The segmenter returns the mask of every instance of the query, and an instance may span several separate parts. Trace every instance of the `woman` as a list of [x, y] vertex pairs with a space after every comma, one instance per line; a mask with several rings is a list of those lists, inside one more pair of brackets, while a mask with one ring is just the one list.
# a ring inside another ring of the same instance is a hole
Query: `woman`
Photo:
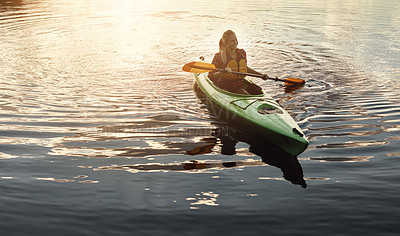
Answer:
[[237, 71], [246, 73], [250, 73], [263, 75], [266, 79], [270, 77], [266, 74], [262, 74], [252, 69], [247, 66], [246, 52], [242, 49], [237, 49], [238, 41], [234, 31], [228, 30], [223, 33], [223, 35], [219, 42], [219, 52], [215, 54], [214, 58], [212, 62], [217, 68], [224, 69], [224, 71], [213, 71], [209, 73], [210, 79], [219, 87], [223, 89], [227, 90], [231, 92], [243, 94], [248, 94], [250, 93], [244, 88], [248, 85], [244, 83], [244, 76], [231, 73], [233, 71]]

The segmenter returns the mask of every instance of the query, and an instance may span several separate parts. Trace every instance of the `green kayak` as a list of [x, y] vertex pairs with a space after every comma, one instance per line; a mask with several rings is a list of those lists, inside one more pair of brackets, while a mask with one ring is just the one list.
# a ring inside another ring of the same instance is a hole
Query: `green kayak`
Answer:
[[249, 129], [293, 156], [297, 156], [301, 153], [308, 147], [309, 143], [307, 139], [297, 124], [289, 114], [283, 109], [281, 105], [263, 91], [257, 86], [248, 82], [245, 83], [258, 87], [259, 91], [256, 95], [246, 95], [233, 93], [222, 89], [216, 86], [208, 77], [208, 73], [194, 73], [195, 81], [197, 85], [206, 96], [215, 106], [219, 108], [228, 119], [236, 122], [245, 128]]

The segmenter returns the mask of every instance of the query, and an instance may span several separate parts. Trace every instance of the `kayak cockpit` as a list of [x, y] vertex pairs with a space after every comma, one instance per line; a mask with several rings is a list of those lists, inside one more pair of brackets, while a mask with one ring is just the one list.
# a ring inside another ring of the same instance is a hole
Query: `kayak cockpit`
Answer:
[[227, 94], [233, 94], [236, 96], [253, 97], [255, 96], [264, 97], [265, 93], [262, 88], [251, 81], [246, 79], [244, 79], [244, 89], [250, 94], [245, 94], [235, 93], [225, 90], [219, 87], [215, 84], [206, 76], [207, 80], [208, 83], [213, 87], [220, 92]]
[[244, 80], [244, 89], [251, 95], [264, 95], [264, 92], [261, 87], [249, 80], [245, 79]]

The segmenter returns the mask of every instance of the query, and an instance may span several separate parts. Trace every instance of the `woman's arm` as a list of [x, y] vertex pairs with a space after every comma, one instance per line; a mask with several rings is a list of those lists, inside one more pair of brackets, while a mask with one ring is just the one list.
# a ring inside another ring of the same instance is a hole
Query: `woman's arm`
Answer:
[[252, 74], [263, 75], [265, 79], [271, 78], [266, 74], [263, 74], [257, 71], [256, 71], [253, 69], [249, 67], [247, 67], [247, 72]]
[[234, 80], [243, 79], [244, 76], [239, 76], [230, 72], [232, 72], [232, 69], [228, 67], [227, 67], [223, 70], [225, 71], [214, 71], [213, 74], [213, 78], [221, 78], [228, 80]]

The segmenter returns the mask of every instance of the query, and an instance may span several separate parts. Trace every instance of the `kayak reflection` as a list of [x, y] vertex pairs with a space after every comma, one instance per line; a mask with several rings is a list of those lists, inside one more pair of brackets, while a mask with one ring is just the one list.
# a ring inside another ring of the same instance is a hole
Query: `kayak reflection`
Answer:
[[192, 172], [201, 171], [199, 172], [210, 170], [208, 169], [221, 170], [231, 168], [239, 168], [255, 166], [259, 167], [269, 165], [277, 167], [283, 172], [283, 178], [295, 184], [301, 185], [305, 189], [306, 184], [303, 178], [303, 171], [296, 157], [294, 157], [282, 151], [273, 145], [269, 145], [251, 134], [242, 132], [234, 127], [229, 127], [218, 125], [219, 127], [210, 131], [210, 137], [201, 139], [203, 144], [192, 148], [185, 153], [192, 156], [197, 155], [211, 153], [218, 149], [215, 145], [221, 145], [221, 154], [226, 155], [232, 155], [236, 154], [236, 145], [240, 142], [244, 142], [250, 145], [249, 151], [261, 157], [261, 160], [253, 159], [225, 161], [203, 160], [193, 160], [180, 162], [166, 163], [155, 163], [133, 164], [98, 166], [93, 170], [120, 170], [127, 171], [132, 173], [161, 171], [168, 172], [175, 172], [188, 171]]
[[[231, 125], [228, 127], [220, 127], [214, 130], [212, 134], [215, 138], [208, 138], [206, 144], [195, 148], [187, 152], [187, 154], [194, 155], [211, 153], [214, 146], [218, 144], [218, 140], [220, 141], [221, 149], [221, 154], [226, 155], [232, 155], [236, 154], [236, 144], [239, 142], [244, 142], [250, 145], [249, 150], [252, 153], [260, 157], [263, 163], [279, 168], [283, 173], [284, 180], [285, 179], [296, 185], [300, 185], [305, 189], [307, 185], [305, 181], [302, 168], [297, 158], [283, 151], [271, 144], [260, 138], [256, 135], [240, 129], [242, 128]], [[200, 163], [191, 163], [186, 166], [186, 169], [193, 169], [204, 168], [198, 164]], [[231, 162], [227, 163], [223, 163], [225, 167], [233, 167], [237, 166], [237, 162]]]
[[294, 84], [292, 85], [285, 85], [284, 90], [285, 93], [289, 93], [290, 94], [294, 92], [299, 89], [303, 88], [304, 86], [304, 84]]
[[303, 171], [301, 166], [297, 158], [288, 154], [284, 153], [277, 149], [274, 150], [274, 147], [263, 144], [259, 144], [255, 145], [251, 145], [249, 151], [261, 157], [263, 162], [270, 165], [277, 167], [283, 172], [283, 177], [287, 180], [294, 184], [300, 185], [305, 189], [307, 185], [304, 179]]

